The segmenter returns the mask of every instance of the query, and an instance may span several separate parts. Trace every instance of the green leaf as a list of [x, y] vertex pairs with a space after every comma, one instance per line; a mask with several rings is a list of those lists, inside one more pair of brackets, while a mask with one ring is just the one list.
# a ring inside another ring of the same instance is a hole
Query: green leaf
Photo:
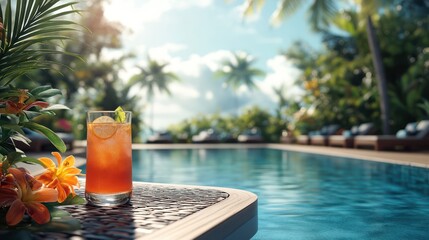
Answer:
[[86, 200], [80, 196], [78, 195], [72, 196], [72, 194], [69, 194], [65, 201], [60, 204], [61, 205], [81, 205], [86, 204]]
[[64, 210], [56, 208], [55, 208], [49, 213], [51, 214], [51, 218], [56, 218], [69, 217], [71, 216], [70, 213]]
[[[8, 0], [4, 10], [0, 5], [0, 17], [2, 18], [5, 30], [2, 38], [0, 41], [0, 86], [7, 85], [19, 76], [24, 75], [31, 70], [40, 69], [44, 69], [48, 67], [47, 61], [39, 61], [39, 59], [49, 54], [56, 54], [76, 56], [63, 50], [54, 50], [57, 40], [69, 40], [68, 36], [62, 33], [66, 31], [74, 31], [78, 30], [74, 26], [78, 25], [75, 21], [68, 20], [67, 16], [81, 12], [72, 8], [77, 2], [62, 2], [58, 0], [26, 0], [12, 1]], [[52, 62], [60, 64], [54, 57]], [[37, 48], [32, 47], [37, 45]]]
[[37, 164], [42, 166], [45, 167], [45, 165], [39, 160], [35, 158], [31, 157], [24, 157], [20, 159], [20, 162], [23, 162], [29, 164]]
[[120, 106], [115, 109], [115, 121], [119, 123], [125, 123], [126, 119], [126, 115], [123, 109]]
[[65, 200], [61, 203], [57, 202], [45, 203], [43, 204], [49, 208], [47, 209], [56, 209], [54, 208], [60, 206], [73, 205], [82, 205], [87, 203], [85, 199], [78, 195], [73, 196], [72, 194], [69, 194]]
[[24, 133], [21, 126], [20, 126], [16, 124], [2, 124], [0, 123], [2, 128], [4, 128], [8, 129], [13, 130], [19, 133], [24, 134]]
[[49, 85], [42, 85], [44, 86], [39, 86], [35, 88], [30, 91], [31, 94], [36, 96], [40, 93], [50, 89], [51, 89], [53, 88]]
[[17, 141], [21, 142], [28, 146], [30, 145], [28, 144], [32, 141], [23, 134], [16, 134], [10, 137], [14, 142]]
[[41, 112], [47, 111], [60, 110], [69, 110], [71, 109], [66, 106], [61, 104], [55, 104], [53, 105], [52, 105], [48, 107], [41, 110]]
[[[34, 111], [23, 111], [25, 114], [26, 119], [27, 117], [27, 121], [34, 118], [39, 116], [43, 114], [42, 113]], [[20, 121], [23, 122], [25, 122], [25, 120]], [[25, 115], [20, 115], [23, 116]]]
[[22, 157], [22, 153], [18, 152], [9, 152], [7, 155], [7, 161], [8, 161], [10, 165], [14, 165], [18, 162], [20, 162], [20, 160]]
[[0, 152], [2, 155], [6, 155], [10, 150], [11, 149], [8, 149], [4, 146], [0, 146]]
[[56, 135], [53, 131], [48, 128], [36, 123], [30, 122], [26, 122], [22, 124], [23, 126], [40, 133], [47, 137], [52, 144], [61, 152], [65, 152], [67, 150], [66, 146], [61, 138]]
[[37, 94], [36, 96], [35, 94], [35, 97], [40, 98], [48, 98], [56, 95], [60, 95], [63, 93], [58, 89], [50, 89], [46, 90]]

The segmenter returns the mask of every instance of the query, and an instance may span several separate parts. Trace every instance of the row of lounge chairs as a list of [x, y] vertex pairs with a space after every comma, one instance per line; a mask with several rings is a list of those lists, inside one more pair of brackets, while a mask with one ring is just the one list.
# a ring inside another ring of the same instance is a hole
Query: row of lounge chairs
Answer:
[[343, 131], [341, 135], [339, 133], [339, 125], [334, 125], [327, 126], [316, 132], [312, 132], [307, 135], [302, 135], [297, 137], [297, 143], [307, 145], [338, 146], [348, 148], [372, 148], [376, 150], [417, 149], [429, 149], [429, 120], [424, 120], [414, 123], [410, 123], [403, 129], [397, 132], [396, 135], [374, 135], [375, 131], [375, 126], [371, 123], [364, 123], [349, 130]]

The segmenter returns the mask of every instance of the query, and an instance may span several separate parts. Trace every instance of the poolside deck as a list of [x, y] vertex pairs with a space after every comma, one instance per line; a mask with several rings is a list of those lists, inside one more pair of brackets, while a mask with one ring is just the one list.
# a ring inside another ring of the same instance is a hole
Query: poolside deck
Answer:
[[[289, 144], [242, 144], [233, 143], [229, 144], [133, 144], [133, 149], [193, 149], [204, 148], [208, 149], [245, 148], [259, 148], [264, 147], [283, 150], [295, 151], [312, 153], [325, 155], [345, 157], [374, 161], [416, 166], [420, 167], [429, 168], [429, 150], [425, 151], [379, 151], [360, 149], [356, 149], [333, 147]], [[76, 158], [76, 165], [78, 166], [85, 163], [85, 142], [83, 141], [76, 144], [77, 147], [72, 151], [63, 154], [63, 157], [73, 154]], [[52, 157], [49, 152], [41, 152], [37, 153], [29, 153], [30, 156], [37, 157]], [[34, 165], [30, 165], [31, 172], [44, 170], [40, 166]]]

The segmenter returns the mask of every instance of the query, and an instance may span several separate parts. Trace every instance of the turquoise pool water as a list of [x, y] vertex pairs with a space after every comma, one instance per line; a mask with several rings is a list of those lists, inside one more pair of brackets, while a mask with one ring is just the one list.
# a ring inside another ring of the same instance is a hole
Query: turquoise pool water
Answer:
[[138, 181], [228, 187], [251, 191], [259, 196], [259, 230], [253, 239], [386, 239], [429, 239], [429, 170], [426, 169], [366, 161], [270, 149], [196, 149], [192, 150], [133, 150], [133, 179]]

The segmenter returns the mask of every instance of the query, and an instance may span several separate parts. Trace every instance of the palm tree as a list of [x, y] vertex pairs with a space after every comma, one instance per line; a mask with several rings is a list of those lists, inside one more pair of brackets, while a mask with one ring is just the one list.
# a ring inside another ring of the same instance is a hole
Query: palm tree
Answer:
[[[215, 73], [217, 77], [224, 79], [226, 86], [231, 87], [233, 91], [237, 91], [242, 84], [251, 90], [257, 88], [254, 82], [254, 77], [264, 76], [264, 72], [261, 70], [252, 66], [254, 63], [255, 59], [250, 56], [246, 53], [243, 52], [233, 53], [233, 57], [230, 61], [226, 61], [222, 63], [222, 67]], [[238, 98], [236, 98], [236, 109], [238, 115]]]
[[[389, 101], [387, 91], [387, 82], [383, 65], [379, 43], [376, 37], [374, 25], [372, 21], [372, 16], [375, 15], [382, 5], [387, 3], [389, 1], [377, 0], [355, 0], [355, 4], [359, 6], [361, 19], [365, 21], [367, 36], [370, 48], [376, 75], [378, 78], [378, 88], [380, 99], [381, 118], [383, 127], [383, 133], [387, 135], [390, 131], [389, 118]], [[339, 12], [336, 4], [337, 0], [313, 0], [309, 8], [311, 27], [316, 31], [324, 31], [329, 25], [333, 17]], [[272, 15], [271, 23], [278, 24], [285, 17], [297, 11], [306, 1], [296, 0], [279, 0], [278, 7]], [[260, 10], [266, 0], [246, 0], [245, 16], [251, 14], [256, 10]]]
[[178, 76], [171, 72], [167, 72], [165, 68], [169, 64], [159, 62], [153, 59], [148, 56], [147, 61], [147, 66], [143, 67], [138, 67], [141, 72], [131, 78], [128, 84], [133, 85], [138, 84], [142, 88], [146, 89], [147, 98], [148, 102], [152, 102], [151, 113], [151, 128], [153, 128], [153, 104], [153, 97], [154, 99], [156, 89], [161, 93], [166, 93], [169, 95], [171, 95], [168, 85], [175, 81], [180, 80]]

